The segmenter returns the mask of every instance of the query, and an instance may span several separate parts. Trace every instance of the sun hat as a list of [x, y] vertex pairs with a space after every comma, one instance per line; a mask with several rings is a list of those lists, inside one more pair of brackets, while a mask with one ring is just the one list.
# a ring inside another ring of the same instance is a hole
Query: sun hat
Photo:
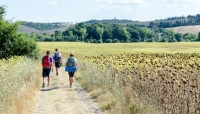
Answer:
[[72, 52], [70, 52], [70, 56], [74, 56], [74, 53]]

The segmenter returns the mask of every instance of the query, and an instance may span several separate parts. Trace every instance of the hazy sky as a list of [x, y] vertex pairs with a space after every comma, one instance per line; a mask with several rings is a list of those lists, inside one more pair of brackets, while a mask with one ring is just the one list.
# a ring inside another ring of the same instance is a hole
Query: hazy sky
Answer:
[[118, 19], [129, 19], [134, 21], [137, 20], [142, 21], [146, 21], [158, 19], [163, 19], [168, 17], [179, 16], [195, 15], [200, 13], [200, 0], [0, 0], [0, 5], [7, 5], [6, 11], [7, 13], [5, 17], [7, 19], [21, 20], [35, 22], [80, 22], [87, 21], [92, 19], [96, 19], [100, 20], [105, 19], [112, 19], [115, 17]]

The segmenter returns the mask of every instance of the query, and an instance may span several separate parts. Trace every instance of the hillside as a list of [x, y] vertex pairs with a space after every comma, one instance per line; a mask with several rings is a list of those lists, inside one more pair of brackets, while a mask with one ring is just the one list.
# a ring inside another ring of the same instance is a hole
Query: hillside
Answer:
[[[59, 31], [59, 30], [63, 31], [67, 30], [70, 26], [60, 28], [48, 30], [44, 30], [42, 31], [29, 27], [22, 25], [21, 24], [18, 30], [19, 33], [30, 33], [34, 32], [38, 34], [43, 34], [44, 33], [48, 35], [54, 34], [55, 31]], [[73, 26], [72, 24], [71, 26]]]
[[188, 33], [197, 34], [200, 32], [200, 25], [195, 25], [191, 26], [184, 26], [169, 28], [165, 28], [169, 30], [170, 29], [174, 30], [175, 33], [180, 33], [184, 34]]

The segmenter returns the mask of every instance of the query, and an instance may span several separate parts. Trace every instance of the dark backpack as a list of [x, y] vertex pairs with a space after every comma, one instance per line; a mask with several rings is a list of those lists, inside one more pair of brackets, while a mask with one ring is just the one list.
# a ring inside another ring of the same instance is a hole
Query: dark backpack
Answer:
[[75, 60], [75, 59], [71, 57], [69, 58], [68, 58], [67, 62], [67, 66], [75, 66], [76, 61]]
[[58, 51], [56, 54], [55, 52], [53, 59], [56, 61], [60, 60], [59, 53]]

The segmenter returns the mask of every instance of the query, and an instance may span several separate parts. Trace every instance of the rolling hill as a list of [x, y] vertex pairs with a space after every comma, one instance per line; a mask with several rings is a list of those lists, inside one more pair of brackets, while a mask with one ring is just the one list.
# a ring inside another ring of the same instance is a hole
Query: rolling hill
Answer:
[[[29, 33], [29, 34], [33, 32], [34, 32], [38, 34], [44, 34], [44, 33], [48, 35], [54, 34], [55, 31], [60, 31], [58, 30], [64, 31], [68, 29], [70, 27], [75, 25], [72, 25], [65, 27], [55, 29], [47, 30], [42, 30], [44, 31], [39, 30], [29, 27], [28, 27], [24, 25], [20, 25], [19, 29], [18, 30], [19, 33]], [[181, 26], [177, 27], [167, 28], [166, 29], [170, 30], [170, 29], [174, 30], [175, 33], [180, 33], [184, 34], [187, 33], [198, 34], [200, 31], [200, 25], [190, 25], [188, 26]], [[120, 24], [124, 24], [122, 25], [131, 24], [143, 25], [148, 26], [150, 22], [150, 21], [146, 21], [144, 22], [140, 22], [124, 23], [117, 23]]]
[[[70, 26], [60, 28], [56, 29], [46, 30], [41, 31], [33, 28], [22, 25], [20, 25], [18, 31], [18, 33], [29, 33], [29, 34], [33, 32], [37, 33], [38, 34], [43, 34], [44, 33], [48, 35], [54, 34], [55, 31], [59, 31], [59, 30], [63, 31], [67, 30]], [[71, 26], [73, 26], [72, 24]]]
[[198, 34], [200, 31], [200, 25], [195, 25], [191, 26], [184, 26], [169, 28], [165, 28], [169, 30], [170, 29], [174, 30], [175, 33], [180, 33], [184, 34], [187, 33]]

